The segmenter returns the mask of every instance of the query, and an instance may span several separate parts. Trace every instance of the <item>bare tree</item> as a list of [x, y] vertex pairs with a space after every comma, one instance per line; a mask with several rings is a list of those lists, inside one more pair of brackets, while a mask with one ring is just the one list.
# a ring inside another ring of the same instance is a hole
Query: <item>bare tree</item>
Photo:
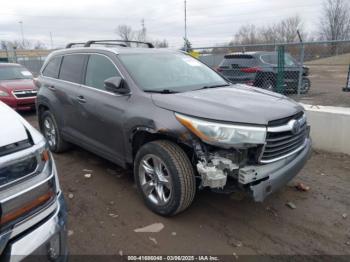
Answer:
[[255, 44], [261, 41], [258, 33], [258, 31], [255, 25], [251, 24], [252, 25], [245, 25], [241, 27], [235, 35], [233, 41], [232, 40], [231, 44]]
[[304, 39], [306, 38], [306, 34], [304, 30], [302, 21], [300, 17], [296, 15], [282, 20], [278, 23], [263, 27], [257, 27], [253, 24], [249, 25], [245, 25], [241, 27], [235, 35], [233, 39], [230, 44], [232, 45], [236, 44], [240, 44], [244, 45], [248, 44], [269, 43], [279, 43], [277, 42], [285, 43], [297, 41], [298, 34], [297, 33], [298, 29]]
[[154, 41], [154, 46], [158, 48], [168, 48], [169, 45], [167, 40], [165, 39], [161, 40], [158, 40]]
[[324, 0], [323, 7], [323, 11], [322, 15], [320, 19], [320, 32], [319, 32], [321, 39], [328, 40], [344, 40], [350, 38], [350, 8], [348, 0]]
[[0, 40], [0, 49], [2, 50], [6, 50], [7, 48], [7, 41], [2, 40], [1, 42]]
[[298, 36], [297, 32], [299, 29], [299, 32], [303, 35], [305, 35], [303, 28], [303, 25], [300, 16], [297, 15], [295, 16], [284, 19], [274, 26], [273, 30], [274, 29], [276, 33], [276, 40], [279, 42], [287, 43], [296, 41]]
[[41, 41], [37, 41], [34, 45], [34, 49], [38, 50], [42, 49], [46, 49], [46, 45]]
[[135, 34], [135, 32], [133, 31], [131, 26], [125, 25], [119, 25], [115, 31], [119, 36], [121, 40], [128, 41], [134, 40]]

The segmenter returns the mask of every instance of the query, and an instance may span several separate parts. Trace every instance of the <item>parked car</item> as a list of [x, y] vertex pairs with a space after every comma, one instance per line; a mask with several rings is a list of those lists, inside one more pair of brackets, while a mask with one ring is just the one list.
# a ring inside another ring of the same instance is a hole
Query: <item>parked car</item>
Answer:
[[[260, 52], [233, 53], [225, 55], [217, 70], [219, 72], [230, 81], [233, 83], [244, 83], [272, 91], [277, 91], [277, 76], [278, 52]], [[282, 92], [287, 93], [297, 93], [299, 81], [300, 65], [289, 53], [285, 53], [284, 82], [285, 86]], [[302, 87], [300, 91], [302, 93], [307, 93], [311, 86], [311, 80], [307, 77], [309, 73], [309, 68], [303, 65], [302, 80]]]
[[22, 65], [10, 63], [0, 63], [0, 100], [11, 107], [16, 110], [30, 110], [35, 109], [35, 101], [37, 93], [37, 88], [34, 83], [32, 74], [24, 67]]
[[12, 109], [0, 101], [0, 209], [0, 261], [19, 261], [29, 256], [39, 255], [52, 261], [66, 261], [67, 250], [66, 241], [66, 223], [67, 215], [62, 192], [59, 185], [55, 163], [49, 151], [44, 137]]
[[206, 187], [225, 192], [245, 191], [257, 201], [262, 201], [294, 177], [307, 161], [311, 146], [306, 116], [301, 106], [283, 95], [244, 85], [232, 85], [216, 72], [189, 55], [178, 51], [149, 48], [131, 48], [111, 45], [99, 47], [99, 41], [88, 41], [83, 48], [69, 48], [53, 52], [45, 61], [38, 79], [41, 86], [38, 91], [37, 104], [38, 118], [42, 132], [48, 140], [51, 151], [59, 153], [66, 150], [70, 143], [76, 144], [125, 168], [133, 168], [137, 187], [147, 206], [156, 213], [167, 216], [176, 214], [188, 208], [193, 200], [197, 189]]

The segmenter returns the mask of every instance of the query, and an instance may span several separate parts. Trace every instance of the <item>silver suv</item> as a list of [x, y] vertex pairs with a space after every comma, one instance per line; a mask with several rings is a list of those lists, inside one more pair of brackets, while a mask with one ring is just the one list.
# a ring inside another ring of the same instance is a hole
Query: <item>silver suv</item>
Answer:
[[63, 197], [59, 184], [55, 164], [49, 151], [44, 137], [19, 115], [5, 104], [0, 101], [0, 210], [0, 261], [19, 261], [30, 255], [34, 256], [38, 255], [46, 257], [51, 260], [65, 260], [67, 252], [66, 241], [66, 222], [67, 214]]

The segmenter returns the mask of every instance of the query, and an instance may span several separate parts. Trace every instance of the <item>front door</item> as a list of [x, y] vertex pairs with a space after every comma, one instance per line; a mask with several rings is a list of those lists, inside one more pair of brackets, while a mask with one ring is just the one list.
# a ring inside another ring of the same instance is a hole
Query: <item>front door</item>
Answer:
[[121, 76], [116, 66], [107, 56], [100, 54], [90, 54], [88, 60], [84, 80], [81, 88], [80, 97], [83, 99], [80, 104], [80, 116], [79, 120], [80, 126], [80, 130], [89, 146], [94, 151], [108, 159], [117, 162], [124, 160], [124, 148], [123, 125], [124, 113], [129, 103], [129, 96], [115, 94], [105, 90], [104, 81], [110, 77]]

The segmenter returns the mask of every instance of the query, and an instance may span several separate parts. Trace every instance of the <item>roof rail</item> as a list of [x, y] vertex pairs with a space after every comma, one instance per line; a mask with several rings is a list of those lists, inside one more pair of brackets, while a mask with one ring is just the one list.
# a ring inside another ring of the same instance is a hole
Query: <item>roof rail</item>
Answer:
[[78, 42], [74, 43], [68, 43], [65, 48], [70, 48], [75, 45], [83, 45], [86, 43], [82, 42]]
[[121, 45], [124, 43], [129, 43], [144, 44], [148, 46], [148, 48], [154, 48], [154, 45], [152, 43], [146, 42], [137, 41], [125, 40], [89, 40], [91, 41], [87, 41], [84, 45], [84, 47], [89, 47], [93, 44], [100, 44], [113, 45], [112, 43], [114, 42], [118, 43], [122, 43], [120, 44], [114, 44], [116, 45], [125, 46], [127, 45], [123, 44], [125, 45]]

